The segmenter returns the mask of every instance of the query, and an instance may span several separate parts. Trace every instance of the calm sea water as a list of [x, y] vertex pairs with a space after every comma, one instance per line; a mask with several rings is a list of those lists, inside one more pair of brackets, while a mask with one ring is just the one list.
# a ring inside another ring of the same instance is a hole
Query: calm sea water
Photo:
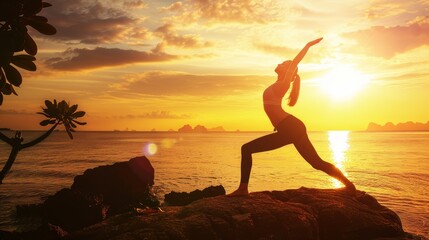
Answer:
[[[72, 184], [74, 175], [82, 174], [85, 169], [121, 161], [125, 161], [136, 156], [147, 155], [155, 169], [155, 190], [160, 198], [171, 191], [191, 191], [209, 186], [222, 184], [228, 192], [235, 190], [239, 182], [240, 148], [242, 144], [265, 133], [208, 133], [204, 134], [123, 132], [79, 132], [75, 134], [75, 140], [69, 140], [64, 132], [56, 132], [44, 142], [34, 147], [21, 151], [10, 173], [0, 187], [0, 230], [23, 230], [26, 226], [14, 216], [16, 204], [37, 203], [43, 201], [48, 195]], [[358, 188], [374, 196], [384, 205], [395, 211], [401, 218], [406, 231], [429, 237], [429, 199], [427, 195], [429, 191], [429, 132], [395, 133], [378, 133], [333, 131], [331, 132], [309, 132], [310, 137], [322, 158], [333, 163], [345, 172]], [[325, 175], [311, 168], [299, 155], [292, 145], [274, 151], [255, 154], [250, 183], [250, 191], [295, 189], [302, 186], [314, 188], [336, 188], [342, 185]], [[6, 144], [0, 142], [0, 167], [6, 160], [10, 150]], [[24, 132], [25, 137], [30, 140], [41, 133], [35, 132]]]

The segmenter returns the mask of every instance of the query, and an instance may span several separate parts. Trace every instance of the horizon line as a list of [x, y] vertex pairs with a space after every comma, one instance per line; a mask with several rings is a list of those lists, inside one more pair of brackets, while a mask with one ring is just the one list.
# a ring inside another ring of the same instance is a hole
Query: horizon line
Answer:
[[[85, 132], [124, 132], [131, 133], [129, 132], [140, 133], [186, 133], [184, 134], [193, 133], [201, 134], [210, 133], [263, 133], [274, 132], [272, 131], [250, 130], [230, 130], [220, 131], [190, 132], [185, 132], [166, 130], [155, 130], [157, 131], [149, 130], [81, 130], [74, 133]], [[329, 132], [333, 131], [333, 132], [337, 131], [339, 132], [343, 131], [352, 132], [429, 132], [429, 130], [382, 130], [378, 131], [364, 130], [358, 130], [336, 129], [332, 129], [330, 130], [310, 130], [307, 132]], [[25, 132], [46, 132], [47, 130], [36, 129], [18, 130], [11, 129], [5, 128], [0, 128], [0, 131], [5, 132], [14, 132], [18, 131]], [[57, 129], [53, 132], [64, 132], [66, 131], [61, 129]]]

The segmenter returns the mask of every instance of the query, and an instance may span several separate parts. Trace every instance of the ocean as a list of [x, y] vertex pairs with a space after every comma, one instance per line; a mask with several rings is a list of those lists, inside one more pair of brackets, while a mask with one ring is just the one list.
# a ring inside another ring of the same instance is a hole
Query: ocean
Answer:
[[[49, 195], [72, 184], [74, 176], [81, 174], [87, 169], [120, 161], [126, 161], [136, 156], [147, 155], [155, 169], [155, 181], [154, 190], [161, 200], [165, 194], [171, 191], [191, 191], [214, 185], [223, 185], [228, 193], [238, 186], [240, 175], [240, 149], [242, 144], [268, 133], [258, 132], [181, 133], [173, 132], [76, 132], [74, 140], [69, 140], [66, 132], [54, 132], [47, 140], [31, 148], [21, 151], [10, 173], [0, 186], [0, 230], [23, 230], [28, 228], [28, 222], [16, 218], [15, 206], [19, 204], [40, 203]], [[366, 132], [328, 131], [326, 132], [309, 132], [309, 136], [320, 156], [340, 168], [359, 189], [373, 195], [382, 204], [390, 208], [400, 216], [405, 230], [429, 238], [429, 154], [429, 132]], [[342, 185], [320, 171], [315, 170], [299, 156], [292, 144], [273, 151], [254, 154], [253, 166], [249, 186], [250, 191], [295, 189], [304, 186], [310, 188], [338, 188]], [[2, 168], [11, 150], [5, 143], [0, 142], [0, 163]], [[41, 134], [41, 132], [24, 132], [24, 138], [29, 140]]]

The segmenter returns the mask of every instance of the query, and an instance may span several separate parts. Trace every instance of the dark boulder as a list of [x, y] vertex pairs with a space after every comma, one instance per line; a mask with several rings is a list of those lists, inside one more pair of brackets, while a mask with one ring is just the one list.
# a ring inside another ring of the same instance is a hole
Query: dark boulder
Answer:
[[133, 158], [126, 162], [119, 162], [112, 165], [102, 166], [86, 170], [83, 175], [79, 175], [75, 177], [74, 182], [71, 187], [72, 191], [88, 193], [103, 196], [102, 204], [109, 206], [108, 214], [111, 215], [127, 210], [131, 206], [135, 206], [141, 204], [148, 206], [155, 207], [159, 205], [159, 201], [151, 193], [151, 187], [154, 183], [154, 169], [149, 161], [145, 156]]
[[76, 176], [70, 189], [66, 188], [47, 198], [42, 204], [17, 206], [17, 211], [20, 216], [29, 216], [40, 214], [44, 221], [60, 227], [66, 231], [71, 232], [99, 222], [113, 215], [131, 210], [135, 207], [159, 207], [159, 201], [151, 191], [151, 188], [154, 183], [154, 170], [148, 159], [145, 156], [137, 157], [125, 162], [120, 162], [110, 165], [102, 166], [86, 170], [83, 175]]

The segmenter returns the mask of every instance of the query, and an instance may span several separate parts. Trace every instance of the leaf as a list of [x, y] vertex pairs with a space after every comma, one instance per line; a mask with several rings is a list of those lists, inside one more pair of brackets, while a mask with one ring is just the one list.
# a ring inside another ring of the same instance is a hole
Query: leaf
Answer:
[[14, 95], [18, 96], [17, 92], [15, 90], [11, 84], [10, 86], [11, 90]]
[[26, 52], [31, 55], [36, 55], [38, 50], [37, 45], [30, 35], [27, 32], [25, 35], [25, 39], [24, 48], [25, 52]]
[[0, 91], [0, 105], [2, 105], [3, 101], [3, 95]]
[[56, 119], [53, 119], [48, 122], [51, 124], [55, 124], [56, 123]]
[[50, 120], [48, 119], [46, 120], [44, 120], [40, 122], [40, 125], [43, 126], [47, 126], [50, 122]]
[[71, 133], [70, 129], [66, 127], [66, 131], [70, 138], [71, 139], [73, 139], [72, 133]]
[[[74, 128], [78, 127], [72, 122], [70, 122], [71, 127]], [[70, 129], [72, 130], [74, 129]]]
[[55, 116], [53, 110], [55, 109], [42, 108], [45, 115], [46, 113], [47, 117], [51, 118], [55, 118]]
[[77, 112], [76, 112], [73, 114], [72, 115], [73, 118], [77, 118], [82, 117], [86, 114], [84, 111], [79, 111]]
[[35, 61], [36, 59], [34, 56], [22, 54], [20, 55], [16, 55], [11, 57], [15, 59], [20, 59], [32, 61]]
[[36, 65], [30, 60], [26, 60], [22, 58], [12, 58], [12, 63], [17, 66], [21, 68], [25, 69], [29, 71], [36, 71], [37, 69]]
[[81, 122], [73, 119], [72, 121], [75, 123], [79, 124], [80, 125], [84, 125], [88, 124], [85, 122]]
[[47, 100], [45, 100], [45, 104], [47, 107], [48, 108], [44, 108], [42, 107], [44, 113], [48, 115], [51, 118], [56, 118], [56, 109], [54, 105], [51, 101]]
[[22, 82], [22, 78], [20, 73], [13, 67], [9, 65], [4, 65], [6, 66], [3, 66], [4, 71], [9, 82], [10, 83], [15, 86], [20, 86]]
[[68, 115], [71, 115], [77, 110], [78, 106], [76, 103], [75, 105], [73, 105], [69, 108], [68, 113]]
[[12, 90], [12, 85], [11, 85], [8, 83], [6, 83], [1, 90], [1, 92], [5, 95], [11, 95], [13, 91]]
[[48, 109], [50, 109], [54, 108], [54, 106], [52, 102], [48, 100], [45, 100], [45, 105], [46, 105]]
[[48, 23], [43, 22], [39, 22], [32, 21], [28, 22], [31, 27], [32, 27], [41, 33], [47, 35], [52, 35], [56, 34], [57, 31], [56, 31], [55, 27], [54, 27]]
[[38, 112], [35, 114], [39, 114], [43, 115], [48, 118], [51, 118], [51, 116], [43, 112]]
[[34, 16], [26, 16], [22, 18], [28, 21], [38, 22], [42, 22], [47, 23], [48, 21], [48, 19], [46, 17], [42, 16], [38, 16], [32, 15]]
[[64, 100], [58, 103], [58, 112], [61, 114], [63, 114], [67, 111], [65, 111], [67, 107], [68, 110], [68, 105]]

